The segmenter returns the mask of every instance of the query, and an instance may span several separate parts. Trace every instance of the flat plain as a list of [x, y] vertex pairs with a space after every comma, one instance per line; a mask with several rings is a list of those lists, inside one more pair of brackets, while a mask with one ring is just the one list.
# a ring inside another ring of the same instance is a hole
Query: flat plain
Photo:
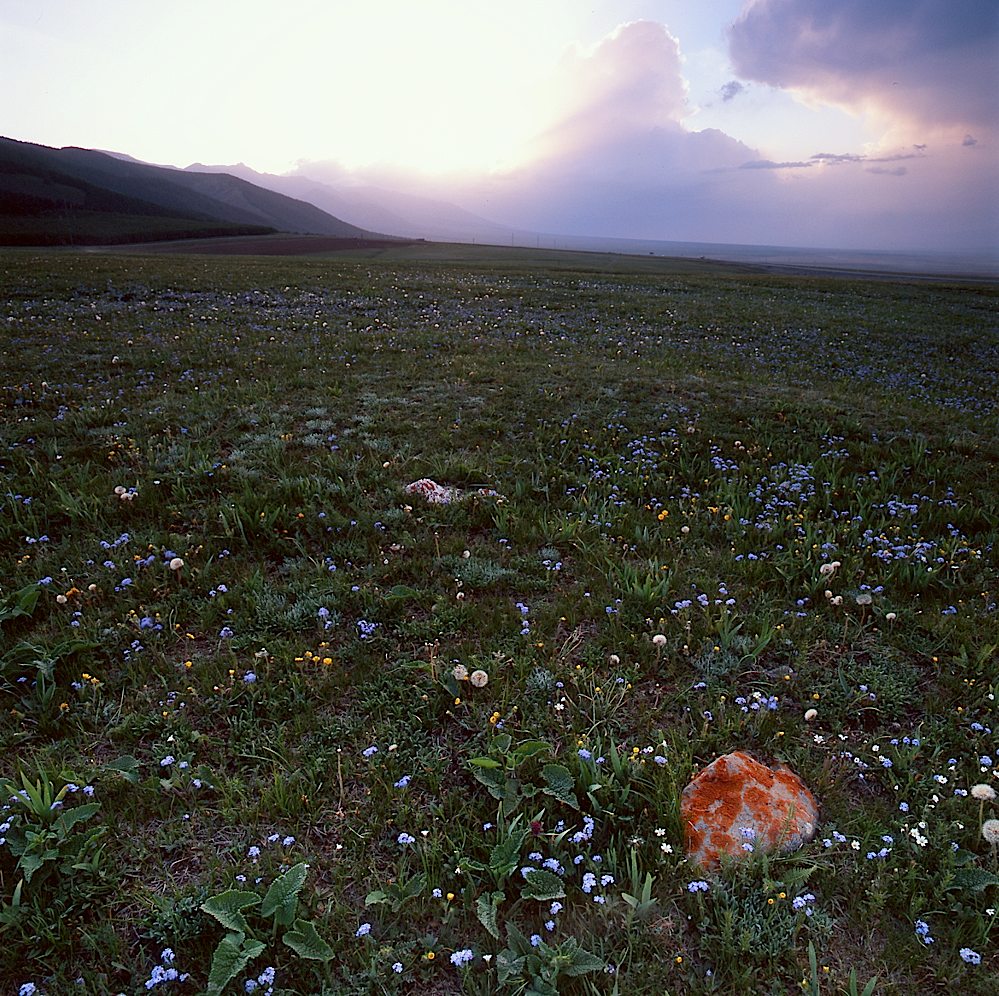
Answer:
[[[994, 285], [802, 277], [705, 261], [521, 251], [449, 251], [420, 246], [305, 259], [17, 251], [0, 255], [0, 552], [0, 981], [12, 993], [29, 982], [46, 994], [172, 992], [566, 994], [991, 992], [995, 986], [999, 749], [996, 733], [999, 333]], [[678, 796], [697, 770], [733, 749], [792, 766], [819, 799], [816, 839], [790, 854], [746, 853], [713, 873], [686, 860]], [[439, 505], [405, 489], [423, 478], [451, 490]]]

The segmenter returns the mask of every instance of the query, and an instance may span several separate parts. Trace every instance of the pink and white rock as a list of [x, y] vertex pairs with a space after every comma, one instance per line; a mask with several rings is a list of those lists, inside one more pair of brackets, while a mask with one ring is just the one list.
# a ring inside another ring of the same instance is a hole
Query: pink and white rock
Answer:
[[419, 494], [430, 504], [448, 504], [474, 496], [503, 498], [494, 490], [486, 487], [466, 490], [441, 485], [431, 479], [424, 478], [413, 482], [405, 486], [404, 491], [407, 495]]

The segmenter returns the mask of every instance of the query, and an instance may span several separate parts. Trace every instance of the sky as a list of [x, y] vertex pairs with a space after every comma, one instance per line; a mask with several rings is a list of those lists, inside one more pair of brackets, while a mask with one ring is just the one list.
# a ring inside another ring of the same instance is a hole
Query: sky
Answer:
[[244, 163], [262, 172], [303, 174], [341, 185], [372, 183], [447, 200], [507, 226], [570, 235], [852, 248], [995, 250], [999, 241], [999, 0], [347, 0], [0, 0], [0, 134], [20, 140], [109, 150], [168, 165]]

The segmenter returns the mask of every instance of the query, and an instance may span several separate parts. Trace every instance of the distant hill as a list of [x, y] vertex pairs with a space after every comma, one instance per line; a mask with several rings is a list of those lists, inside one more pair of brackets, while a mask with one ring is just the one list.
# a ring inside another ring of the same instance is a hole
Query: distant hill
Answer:
[[513, 235], [526, 236], [533, 245], [534, 234], [519, 232], [477, 215], [449, 202], [367, 183], [339, 182], [324, 177], [323, 163], [304, 164], [296, 174], [284, 175], [260, 173], [241, 163], [236, 165], [207, 165], [198, 163], [187, 167], [189, 171], [225, 173], [240, 177], [254, 184], [307, 202], [365, 228], [390, 231], [399, 236], [446, 241], [483, 241], [509, 245]]
[[224, 173], [184, 171], [143, 164], [126, 157], [71, 147], [62, 150], [0, 137], [0, 245], [111, 244], [164, 239], [261, 234], [275, 231], [350, 239], [384, 238], [336, 218], [311, 204], [272, 191]]

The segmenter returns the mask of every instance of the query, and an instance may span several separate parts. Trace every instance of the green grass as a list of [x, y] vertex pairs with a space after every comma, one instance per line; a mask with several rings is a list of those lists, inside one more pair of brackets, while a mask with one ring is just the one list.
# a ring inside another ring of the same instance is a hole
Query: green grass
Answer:
[[[163, 992], [238, 991], [273, 966], [275, 993], [846, 993], [877, 976], [876, 993], [990, 992], [999, 964], [993, 935], [999, 867], [980, 825], [999, 811], [967, 793], [978, 783], [996, 784], [997, 589], [999, 340], [994, 287], [786, 278], [616, 259], [620, 272], [597, 272], [592, 259], [342, 257], [310, 261], [18, 253], [0, 256], [0, 496], [0, 707], [0, 771], [10, 809], [0, 815], [0, 978], [6, 992], [32, 981], [43, 993], [143, 993], [158, 966], [191, 976], [154, 987]], [[793, 855], [758, 857], [710, 876], [685, 861], [678, 795], [696, 770], [733, 748], [790, 764], [816, 791], [823, 821], [815, 840]], [[461, 502], [431, 506], [404, 488], [423, 476], [469, 492]]]

